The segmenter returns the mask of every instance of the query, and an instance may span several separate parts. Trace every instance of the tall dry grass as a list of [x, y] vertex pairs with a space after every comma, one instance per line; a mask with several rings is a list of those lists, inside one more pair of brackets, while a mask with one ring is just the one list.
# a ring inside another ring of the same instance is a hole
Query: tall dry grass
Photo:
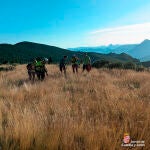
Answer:
[[67, 78], [60, 74], [57, 66], [53, 65], [48, 65], [49, 76], [42, 82], [37, 81], [33, 84], [28, 81], [26, 70], [24, 65], [19, 65], [14, 71], [6, 72], [0, 72], [0, 145], [1, 149], [8, 150], [56, 150], [114, 150], [129, 149], [121, 147], [124, 132], [128, 132], [133, 140], [145, 140], [145, 147], [141, 148], [142, 147], [133, 148], [136, 150], [141, 149], [146, 150], [150, 150], [150, 73], [146, 72], [136, 72], [128, 70], [99, 70], [93, 69], [89, 74], [85, 73], [76, 75], [72, 74], [70, 66], [67, 71], [68, 71]]

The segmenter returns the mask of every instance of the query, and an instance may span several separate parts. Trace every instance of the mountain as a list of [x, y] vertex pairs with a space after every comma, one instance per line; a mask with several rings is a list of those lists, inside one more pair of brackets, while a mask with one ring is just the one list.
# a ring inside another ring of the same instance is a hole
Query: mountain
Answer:
[[144, 57], [140, 59], [142, 62], [145, 61], [150, 61], [150, 55], [145, 57]]
[[147, 62], [142, 62], [142, 65], [146, 67], [150, 67], [150, 61], [145, 61]]
[[104, 46], [101, 46], [97, 47], [84, 47], [72, 48], [68, 48], [69, 50], [74, 51], [88, 52], [93, 52], [93, 51], [97, 53], [101, 53], [106, 54], [111, 52], [111, 49], [108, 47]]
[[113, 45], [111, 44], [107, 46], [90, 47], [84, 47], [74, 48], [70, 48], [70, 50], [77, 51], [79, 51], [94, 52], [106, 54], [111, 53], [121, 54], [122, 53], [126, 53], [130, 55], [135, 58], [140, 59], [142, 61], [149, 61], [150, 59], [150, 40], [147, 39], [142, 42], [143, 43], [137, 44], [131, 44], [117, 45]]
[[143, 61], [148, 60], [150, 60], [150, 40], [147, 39], [145, 40], [140, 44], [133, 48], [132, 50], [128, 51], [128, 54]]
[[111, 62], [122, 62], [122, 63], [126, 62], [130, 62], [139, 63], [139, 60], [132, 57], [127, 54], [123, 53], [119, 54], [111, 53], [107, 54], [103, 54], [92, 52], [89, 53], [89, 54], [91, 57], [92, 58], [96, 59], [93, 61], [100, 60], [107, 60]]
[[103, 46], [91, 47], [82, 47], [72, 48], [68, 48], [69, 50], [76, 51], [93, 52], [91, 51], [102, 53], [108, 53], [112, 52], [112, 50], [117, 48], [121, 45], [115, 45], [111, 44], [107, 46]]
[[40, 56], [41, 57], [50, 57], [54, 58], [54, 62], [58, 62], [60, 58], [60, 56], [67, 55], [73, 55], [73, 52], [70, 51], [65, 49], [60, 48], [53, 46], [52, 46], [41, 44], [30, 42], [21, 42], [14, 45], [6, 44], [0, 44], [0, 62], [6, 62], [4, 61], [14, 62], [18, 62], [25, 63], [31, 60], [32, 59]]
[[[21, 42], [13, 45], [9, 44], [0, 44], [0, 63], [8, 62], [15, 63], [26, 63], [35, 58], [40, 56], [41, 57], [45, 57], [47, 58], [52, 57], [52, 59], [54, 63], [58, 63], [60, 59], [63, 55], [68, 55], [66, 56], [70, 57], [74, 54], [75, 54], [80, 58], [82, 58], [84, 52], [78, 51], [73, 51], [53, 46], [46, 45], [37, 43], [29, 42]], [[133, 62], [137, 63], [140, 61], [124, 53], [118, 54], [113, 53], [105, 54], [98, 53], [94, 52], [90, 52], [87, 54], [91, 57], [92, 61], [93, 62], [97, 60], [101, 60], [103, 59], [108, 60], [114, 62]]]
[[113, 52], [118, 54], [121, 53], [127, 53], [131, 50], [135, 48], [138, 44], [127, 44], [125, 45], [121, 45], [115, 49], [114, 48]]
[[119, 54], [122, 53], [126, 53], [131, 50], [137, 46], [137, 44], [131, 44], [119, 45], [115, 45], [111, 44], [107, 46], [88, 47], [81, 47], [73, 48], [69, 48], [69, 50], [78, 51], [90, 52], [94, 51], [94, 52], [106, 54], [111, 53], [115, 53]]
[[70, 50], [75, 51], [90, 52], [94, 52], [92, 51], [99, 53], [107, 54], [113, 52], [113, 49], [115, 49], [119, 47], [121, 45], [115, 45], [111, 44], [107, 46], [103, 46], [91, 47], [83, 47], [71, 48], [67, 48]]

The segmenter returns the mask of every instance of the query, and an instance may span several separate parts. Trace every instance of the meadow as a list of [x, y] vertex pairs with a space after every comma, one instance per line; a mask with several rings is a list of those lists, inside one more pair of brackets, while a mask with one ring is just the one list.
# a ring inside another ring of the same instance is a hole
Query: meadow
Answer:
[[67, 78], [59, 72], [57, 65], [47, 65], [49, 76], [42, 82], [37, 80], [33, 83], [29, 81], [25, 65], [18, 65], [14, 71], [1, 71], [0, 74], [0, 149], [7, 150], [119, 150], [130, 149], [121, 146], [124, 134], [125, 132], [129, 133], [132, 140], [139, 141], [145, 141], [145, 147], [135, 147], [134, 150], [150, 150], [150, 73], [146, 71], [142, 72], [136, 72], [132, 70], [120, 70], [114, 69], [110, 70], [106, 69], [94, 69], [89, 73], [81, 73], [81, 68], [78, 75], [72, 73], [71, 66], [67, 67]]

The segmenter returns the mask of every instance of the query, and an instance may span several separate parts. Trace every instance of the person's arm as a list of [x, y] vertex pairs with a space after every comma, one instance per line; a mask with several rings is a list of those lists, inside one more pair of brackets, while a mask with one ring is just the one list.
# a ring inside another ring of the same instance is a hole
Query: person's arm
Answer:
[[67, 58], [64, 62], [65, 66], [69, 64], [70, 63], [68, 59]]
[[45, 68], [45, 72], [48, 77], [48, 72], [46, 66]]
[[30, 70], [30, 64], [29, 64], [26, 66], [27, 70]]

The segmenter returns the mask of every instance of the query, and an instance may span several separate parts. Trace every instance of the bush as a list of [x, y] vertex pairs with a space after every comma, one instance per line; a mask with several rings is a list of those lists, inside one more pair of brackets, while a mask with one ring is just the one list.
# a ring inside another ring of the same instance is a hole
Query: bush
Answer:
[[0, 71], [13, 71], [15, 68], [15, 66], [9, 65], [11, 66], [4, 67], [0, 67]]
[[112, 63], [107, 66], [109, 69], [115, 69], [113, 68], [123, 69], [123, 64], [119, 62], [115, 63]]
[[145, 68], [141, 65], [136, 67], [136, 71], [141, 72], [145, 70]]
[[109, 63], [109, 61], [105, 60], [101, 60], [99, 61], [95, 61], [92, 65], [92, 67], [99, 68], [106, 67]]
[[124, 69], [131, 69], [135, 70], [136, 68], [136, 64], [132, 63], [133, 62], [129, 62], [124, 64]]
[[136, 64], [132, 62], [128, 62], [124, 64], [125, 63], [117, 62], [112, 62], [112, 63], [106, 60], [102, 60], [98, 61], [95, 61], [92, 65], [92, 67], [98, 68], [102, 68], [115, 69], [130, 69], [138, 71], [144, 71], [144, 67], [141, 65], [136, 65]]

